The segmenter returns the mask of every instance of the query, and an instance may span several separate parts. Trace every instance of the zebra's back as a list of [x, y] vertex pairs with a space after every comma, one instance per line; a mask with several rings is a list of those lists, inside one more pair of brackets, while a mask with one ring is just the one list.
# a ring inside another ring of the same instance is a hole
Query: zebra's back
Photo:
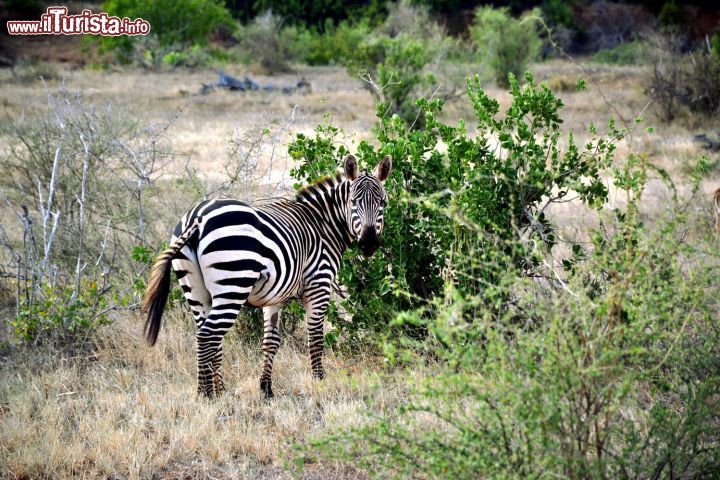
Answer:
[[186, 258], [179, 258], [173, 262], [173, 268], [183, 276], [181, 283], [189, 300], [203, 303], [203, 310], [209, 311], [208, 302], [218, 304], [231, 303], [245, 297], [251, 306], [264, 306], [277, 304], [299, 295], [306, 256], [302, 245], [307, 242], [307, 228], [302, 228], [302, 222], [292, 222], [293, 216], [276, 215], [271, 209], [258, 209], [236, 200], [223, 199], [202, 202], [188, 212], [176, 227], [174, 237], [192, 223], [197, 222], [198, 235], [180, 251]]

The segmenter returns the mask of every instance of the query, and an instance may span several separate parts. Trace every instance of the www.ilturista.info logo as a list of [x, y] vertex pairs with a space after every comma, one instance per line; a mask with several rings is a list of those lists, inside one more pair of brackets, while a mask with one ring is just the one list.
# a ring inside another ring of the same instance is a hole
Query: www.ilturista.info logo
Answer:
[[48, 7], [46, 13], [42, 15], [40, 21], [7, 21], [7, 27], [9, 35], [66, 35], [93, 34], [105, 36], [138, 35], [146, 35], [150, 33], [151, 28], [149, 23], [141, 18], [133, 20], [111, 16], [106, 13], [93, 13], [88, 9], [84, 9], [79, 15], [68, 15], [68, 9], [64, 6]]

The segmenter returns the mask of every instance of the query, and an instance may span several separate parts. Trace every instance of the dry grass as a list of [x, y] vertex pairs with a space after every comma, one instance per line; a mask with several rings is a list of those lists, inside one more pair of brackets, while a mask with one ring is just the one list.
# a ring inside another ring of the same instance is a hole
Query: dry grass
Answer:
[[289, 86], [304, 76], [313, 86], [310, 94], [270, 92], [238, 92], [217, 90], [207, 95], [199, 95], [201, 83], [211, 84], [217, 82], [217, 72], [209, 69], [195, 71], [151, 72], [131, 69], [103, 72], [83, 70], [70, 71], [59, 67], [58, 78], [44, 83], [40, 81], [17, 83], [9, 70], [0, 70], [0, 118], [21, 116], [28, 105], [43, 105], [48, 101], [45, 86], [52, 92], [63, 86], [71, 92], [81, 92], [88, 102], [103, 107], [110, 104], [130, 109], [149, 124], [172, 122], [166, 136], [178, 158], [169, 172], [184, 172], [185, 164], [210, 176], [219, 173], [230, 148], [230, 141], [237, 132], [244, 133], [256, 125], [275, 122], [285, 126], [296, 106], [292, 132], [311, 133], [326, 115], [334, 123], [361, 139], [368, 138], [373, 124], [374, 105], [372, 97], [363, 90], [360, 82], [352, 79], [342, 69], [321, 67], [301, 68], [297, 73], [270, 77], [253, 75], [245, 67], [227, 67], [227, 73], [240, 78], [248, 75], [261, 84], [269, 82], [277, 86]]
[[[261, 359], [259, 346], [243, 344], [231, 333], [226, 340], [225, 372], [229, 392], [213, 402], [195, 396], [194, 335], [189, 317], [173, 310], [155, 349], [144, 346], [139, 335], [139, 319], [128, 313], [100, 332], [90, 355], [71, 358], [46, 350], [16, 352], [12, 358], [5, 358], [0, 372], [1, 440], [0, 470], [5, 478], [69, 477], [106, 478], [196, 477], [233, 478], [285, 478], [289, 475], [280, 467], [285, 459], [292, 459], [292, 445], [319, 433], [362, 422], [368, 414], [368, 401], [376, 413], [404, 403], [409, 383], [418, 380], [409, 375], [383, 371], [381, 358], [338, 358], [328, 353], [326, 363], [328, 378], [320, 383], [311, 377], [308, 356], [295, 345], [282, 345], [276, 360], [274, 383], [277, 397], [269, 401], [262, 398], [258, 387]], [[334, 465], [310, 465], [304, 474], [308, 478], [353, 478], [363, 475], [346, 467]]]

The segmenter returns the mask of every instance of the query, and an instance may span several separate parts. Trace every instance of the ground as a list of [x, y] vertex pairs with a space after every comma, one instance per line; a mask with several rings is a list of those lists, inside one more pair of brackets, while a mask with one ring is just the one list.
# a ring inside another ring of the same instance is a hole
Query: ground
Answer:
[[[230, 391], [216, 402], [195, 397], [194, 334], [189, 312], [177, 307], [168, 314], [156, 348], [146, 347], [140, 336], [142, 320], [137, 312], [117, 313], [114, 325], [103, 327], [89, 350], [62, 353], [40, 346], [34, 349], [10, 349], [0, 360], [0, 477], [19, 478], [80, 476], [86, 478], [289, 478], [284, 462], [292, 462], [293, 444], [302, 444], [315, 435], [362, 422], [367, 415], [402, 406], [412, 386], [422, 381], [422, 374], [388, 368], [378, 353], [350, 356], [328, 352], [325, 363], [328, 378], [321, 382], [312, 379], [302, 329], [285, 341], [274, 365], [275, 400], [263, 400], [258, 386], [261, 361], [259, 345], [241, 341], [235, 332], [226, 338], [226, 382]], [[170, 123], [166, 138], [177, 155], [164, 174], [181, 176], [190, 167], [209, 179], [222, 174], [233, 137], [263, 125], [275, 125], [280, 133], [274, 149], [267, 145], [262, 156], [265, 167], [275, 170], [273, 181], [285, 180], [289, 160], [283, 146], [295, 132], [309, 133], [327, 118], [345, 131], [349, 150], [358, 140], [371, 139], [375, 112], [372, 96], [340, 67], [299, 67], [296, 73], [269, 78], [255, 75], [236, 65], [225, 69], [234, 76], [250, 75], [259, 82], [287, 86], [304, 76], [312, 86], [310, 94], [218, 91], [200, 95], [201, 83], [215, 83], [217, 72], [209, 70], [151, 72], [138, 70], [89, 71], [56, 66], [48, 69], [50, 78], [42, 82], [26, 71], [0, 70], [0, 118], [19, 117], [30, 106], [45, 103], [48, 93], [61, 88], [80, 93], [101, 109], [111, 105], [128, 107], [149, 123]], [[617, 158], [621, 160], [631, 147], [671, 173], [682, 193], [690, 162], [704, 153], [691, 136], [711, 131], [709, 121], [691, 118], [667, 126], [655, 117], [642, 83], [647, 72], [641, 67], [589, 66], [584, 70], [575, 63], [556, 60], [533, 67], [539, 80], [546, 80], [563, 98], [565, 126], [582, 140], [591, 120], [601, 127], [612, 115], [630, 121], [644, 113], [645, 119], [619, 147]], [[558, 206], [551, 212], [566, 239], [582, 239], [590, 220], [585, 209], [572, 202]], [[308, 464], [301, 475], [306, 478], [364, 478], [364, 474], [346, 466]], [[643, 199], [643, 212], [649, 217], [662, 211], [669, 192], [660, 181], [652, 181]], [[472, 127], [472, 114], [464, 98], [448, 103], [444, 116], [450, 122], [464, 117]], [[717, 169], [703, 182], [697, 209], [709, 211], [709, 193], [720, 184]], [[510, 95], [488, 82], [487, 92], [506, 106]], [[576, 94], [574, 87], [578, 78], [586, 79], [589, 91]], [[472, 65], [460, 74], [473, 74]]]

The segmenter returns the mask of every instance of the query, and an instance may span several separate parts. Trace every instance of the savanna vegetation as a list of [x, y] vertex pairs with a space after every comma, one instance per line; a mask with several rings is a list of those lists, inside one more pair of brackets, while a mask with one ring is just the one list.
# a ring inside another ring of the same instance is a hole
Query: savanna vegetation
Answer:
[[[720, 470], [720, 327], [717, 321], [720, 258], [709, 194], [720, 184], [720, 138], [716, 138], [720, 74], [720, 12], [700, 4], [648, 3], [415, 1], [288, 2], [196, 0], [160, 1], [110, 0], [92, 9], [151, 21], [150, 37], [80, 38], [57, 41], [83, 61], [70, 66], [50, 44], [12, 45], [12, 67], [0, 71], [0, 322], [0, 478], [293, 478], [715, 478]], [[227, 394], [210, 401], [195, 396], [194, 326], [179, 288], [173, 288], [158, 346], [150, 350], [142, 341], [140, 303], [153, 257], [165, 247], [171, 227], [192, 203], [204, 198], [225, 196], [251, 201], [284, 195], [336, 171], [348, 152], [370, 171], [386, 154], [393, 157], [381, 250], [366, 260], [355, 247], [346, 252], [325, 328], [326, 380], [312, 380], [301, 306], [292, 302], [283, 312], [283, 342], [275, 364], [275, 399], [259, 395], [261, 312], [245, 309], [225, 341]], [[238, 91], [204, 87], [221, 69], [239, 77], [252, 76], [263, 84], [289, 85], [300, 77], [312, 88]], [[10, 14], [33, 15], [45, 6], [8, 2]], [[717, 20], [700, 34], [697, 12]]]

